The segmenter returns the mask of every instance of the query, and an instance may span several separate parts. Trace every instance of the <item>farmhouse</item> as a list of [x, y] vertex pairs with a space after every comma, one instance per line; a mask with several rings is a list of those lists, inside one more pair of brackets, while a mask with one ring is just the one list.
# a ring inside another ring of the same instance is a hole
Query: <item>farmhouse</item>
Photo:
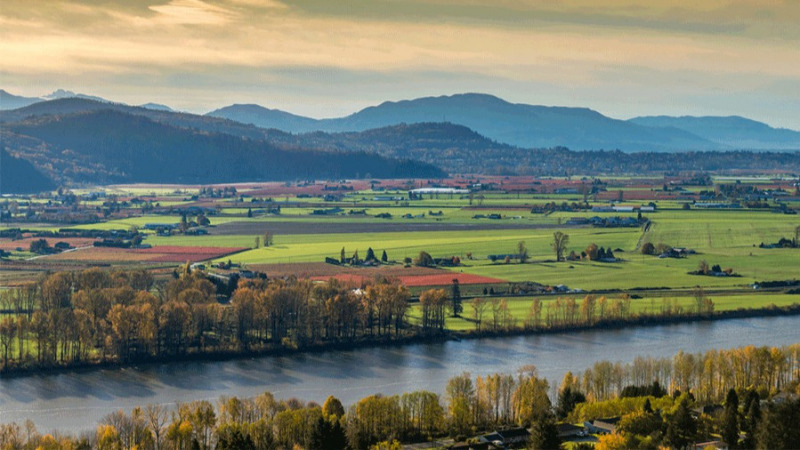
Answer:
[[618, 216], [612, 217], [603, 218], [596, 216], [589, 218], [588, 220], [593, 226], [598, 227], [614, 228], [621, 227], [639, 227], [639, 222], [636, 218], [630, 217], [623, 218]]
[[311, 212], [311, 215], [336, 215], [343, 212], [342, 208], [337, 207], [333, 207], [335, 208], [323, 209], [316, 209]]
[[178, 224], [156, 223], [146, 223], [144, 226], [145, 229], [150, 230], [160, 230], [158, 229], [166, 230], [178, 229]]
[[492, 254], [487, 256], [487, 258], [493, 262], [500, 260], [501, 261], [507, 259], [505, 258], [513, 259], [517, 259], [521, 256], [518, 254]]
[[504, 447], [515, 446], [527, 443], [531, 433], [525, 428], [519, 427], [521, 428], [514, 428], [506, 430], [498, 431], [480, 437], [479, 441], [496, 445], [499, 444]]
[[693, 206], [697, 208], [710, 209], [735, 209], [742, 208], [740, 204], [735, 202], [733, 203], [709, 202], [696, 202]]
[[557, 426], [558, 436], [560, 440], [567, 440], [570, 438], [576, 438], [585, 436], [585, 431], [584, 427], [575, 425], [568, 423], [563, 423], [558, 425]]
[[590, 223], [588, 218], [580, 217], [573, 217], [569, 219], [568, 219], [566, 223], [566, 225], [585, 225]]
[[602, 434], [615, 433], [616, 431], [617, 425], [620, 420], [620, 417], [614, 417], [612, 418], [596, 419], [590, 422], [588, 421], [584, 422], [584, 426], [590, 433], [595, 434]]

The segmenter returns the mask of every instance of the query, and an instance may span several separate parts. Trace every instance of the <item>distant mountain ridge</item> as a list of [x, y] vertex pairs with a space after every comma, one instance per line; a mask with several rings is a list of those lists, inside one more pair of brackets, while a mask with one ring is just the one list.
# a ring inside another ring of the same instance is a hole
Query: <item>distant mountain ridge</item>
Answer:
[[[565, 147], [575, 150], [614, 149], [625, 151], [653, 151], [778, 150], [800, 150], [800, 132], [772, 127], [766, 124], [737, 116], [725, 117], [684, 117], [650, 116], [624, 120], [614, 119], [587, 108], [540, 106], [512, 103], [491, 95], [472, 93], [384, 102], [341, 118], [315, 119], [253, 104], [236, 104], [214, 110], [203, 116], [184, 113], [176, 114], [167, 106], [155, 103], [147, 103], [139, 107], [109, 102], [98, 97], [59, 90], [48, 96], [68, 102], [54, 105], [36, 104], [37, 98], [18, 97], [0, 89], [0, 109], [3, 114], [0, 121], [11, 121], [57, 109], [61, 113], [98, 109], [102, 105], [176, 126], [244, 136], [255, 139], [283, 139], [283, 133], [301, 134], [317, 132], [338, 133], [353, 133], [405, 124], [445, 122], [465, 126], [493, 141], [523, 148], [542, 148]], [[96, 104], [80, 103], [94, 99]], [[21, 105], [32, 109], [17, 110]]]
[[668, 151], [725, 149], [728, 148], [680, 129], [650, 127], [607, 117], [588, 108], [553, 107], [511, 103], [491, 95], [469, 93], [383, 103], [377, 106], [369, 107], [345, 117], [330, 119], [312, 119], [252, 105], [236, 105], [213, 111], [207, 115], [241, 121], [265, 128], [274, 128], [293, 133], [318, 131], [333, 132], [353, 132], [407, 123], [434, 122], [449, 122], [465, 126], [493, 140], [524, 148], [546, 148], [561, 146], [579, 150], [600, 149], [620, 149], [626, 151]]
[[736, 149], [775, 150], [795, 150], [800, 149], [800, 132], [781, 128], [774, 128], [764, 123], [738, 116], [705, 116], [701, 117], [689, 116], [674, 117], [670, 116], [644, 116], [630, 119], [629, 122], [652, 127], [671, 127], [684, 130], [708, 140]]
[[47, 95], [40, 97], [27, 97], [14, 95], [0, 88], [0, 111], [7, 110], [12, 110], [25, 107], [37, 103], [51, 100], [55, 100], [69, 98], [78, 98], [106, 103], [109, 101], [100, 97], [82, 94], [77, 94], [71, 91], [59, 89]]
[[224, 119], [70, 98], [39, 103], [13, 111], [0, 111], [0, 158], [2, 162], [2, 193], [47, 191], [54, 186], [124, 182], [216, 183], [241, 181], [354, 178], [442, 178], [448, 174], [557, 175], [580, 173], [607, 174], [678, 173], [682, 171], [734, 171], [767, 170], [800, 171], [800, 152], [746, 152], [624, 153], [620, 151], [571, 151], [562, 147], [547, 149], [524, 149], [490, 139], [465, 126], [446, 122], [400, 124], [358, 132], [315, 132], [296, 134], [264, 129]]
[[0, 110], [11, 110], [21, 108], [44, 100], [41, 98], [37, 98], [20, 96], [14, 95], [0, 88]]
[[149, 102], [151, 103], [147, 103], [140, 105], [139, 106], [139, 107], [153, 110], [171, 112], [175, 112], [175, 110], [170, 107], [166, 105], [155, 103]]
[[314, 119], [256, 105], [233, 105], [213, 111], [206, 115], [234, 120], [264, 128], [272, 128], [294, 133], [306, 133], [315, 131], [336, 132], [355, 132], [407, 123], [448, 122], [465, 126], [493, 140], [524, 148], [546, 148], [562, 146], [575, 150], [620, 149], [624, 151], [757, 150], [800, 150], [800, 131], [776, 128], [763, 123], [741, 117], [671, 117], [665, 116], [639, 117], [625, 121], [609, 118], [589, 108], [558, 107], [515, 104], [487, 94], [458, 94], [450, 96], [430, 97], [394, 102], [385, 102], [344, 117], [329, 119]]
[[44, 100], [55, 100], [67, 98], [78, 98], [106, 103], [110, 102], [103, 98], [96, 96], [89, 95], [78, 93], [72, 91], [61, 89], [57, 89], [57, 90], [43, 97]]
[[295, 133], [302, 132], [321, 131], [317, 127], [320, 121], [316, 119], [304, 117], [279, 110], [266, 108], [262, 106], [254, 104], [236, 104], [225, 107], [207, 113], [206, 116], [222, 118], [269, 129], [275, 129]]

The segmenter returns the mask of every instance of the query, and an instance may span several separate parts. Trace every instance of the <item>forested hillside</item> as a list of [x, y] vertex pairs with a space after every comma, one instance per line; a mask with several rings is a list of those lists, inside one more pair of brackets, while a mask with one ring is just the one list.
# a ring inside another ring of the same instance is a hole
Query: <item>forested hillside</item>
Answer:
[[55, 184], [49, 179], [35, 168], [29, 161], [13, 157], [8, 153], [4, 149], [0, 148], [0, 194], [19, 193], [33, 193], [56, 188]]
[[201, 183], [308, 178], [359, 178], [367, 175], [378, 178], [401, 177], [441, 177], [445, 174], [433, 165], [392, 159], [363, 152], [335, 152], [313, 151], [289, 145], [283, 146], [227, 134], [189, 130], [155, 122], [145, 117], [112, 110], [99, 110], [61, 116], [41, 116], [5, 126], [11, 151], [31, 161], [53, 179], [65, 178], [65, 181], [95, 183], [124, 182], [166, 182]]

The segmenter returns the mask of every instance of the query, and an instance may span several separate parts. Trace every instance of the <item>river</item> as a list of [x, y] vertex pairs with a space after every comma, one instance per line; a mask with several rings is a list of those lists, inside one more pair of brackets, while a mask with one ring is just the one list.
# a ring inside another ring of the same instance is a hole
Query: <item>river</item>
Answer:
[[680, 350], [694, 352], [751, 345], [784, 345], [800, 342], [800, 316], [729, 320], [602, 331], [589, 331], [561, 334], [453, 341], [437, 343], [325, 352], [218, 362], [165, 363], [137, 368], [75, 371], [59, 374], [0, 379], [0, 422], [33, 420], [41, 431], [59, 430], [76, 432], [94, 428], [98, 419], [119, 408], [129, 412], [134, 406], [152, 403], [168, 404], [204, 399], [214, 402], [221, 396], [252, 397], [269, 390], [278, 398], [296, 398], [321, 402], [331, 393], [348, 405], [373, 393], [392, 394], [424, 389], [441, 393], [449, 378], [464, 371], [477, 375], [499, 372], [513, 373], [523, 365], [534, 364], [542, 375], [557, 384], [566, 371], [581, 371], [599, 360], [631, 362], [635, 356], [670, 357]]

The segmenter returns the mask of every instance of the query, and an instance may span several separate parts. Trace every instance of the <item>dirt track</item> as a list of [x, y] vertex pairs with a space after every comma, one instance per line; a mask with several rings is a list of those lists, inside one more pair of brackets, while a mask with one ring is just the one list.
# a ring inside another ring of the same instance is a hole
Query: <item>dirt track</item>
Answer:
[[[210, 234], [219, 235], [258, 235], [267, 230], [280, 235], [295, 234], [348, 233], [403, 232], [432, 231], [500, 230], [556, 228], [555, 226], [547, 225], [536, 225], [517, 223], [487, 223], [465, 224], [441, 223], [405, 223], [388, 221], [384, 223], [366, 222], [362, 223], [351, 221], [333, 222], [288, 221], [284, 222], [233, 222], [222, 224], [210, 230]], [[564, 228], [569, 226], [562, 225], [558, 228]]]

